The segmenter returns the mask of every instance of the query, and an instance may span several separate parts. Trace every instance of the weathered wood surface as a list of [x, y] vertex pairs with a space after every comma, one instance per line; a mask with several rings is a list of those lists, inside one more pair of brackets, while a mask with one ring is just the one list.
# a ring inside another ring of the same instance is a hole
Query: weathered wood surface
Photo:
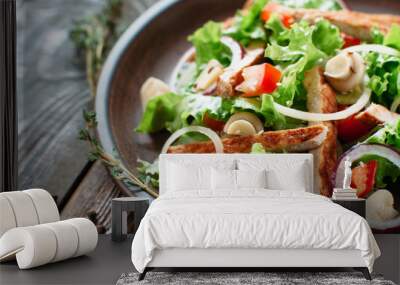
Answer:
[[38, 187], [46, 189], [59, 198], [57, 204], [61, 204], [77, 178], [88, 162], [87, 158], [88, 146], [77, 139], [78, 130], [83, 126], [82, 111], [90, 99], [84, 68], [77, 58], [73, 44], [69, 38], [69, 32], [74, 22], [89, 14], [96, 12], [105, 0], [35, 0], [33, 1], [18, 1], [17, 14], [18, 45], [17, 56], [18, 88], [18, 109], [19, 141], [18, 145], [19, 189]]
[[[110, 227], [111, 199], [118, 196], [119, 192], [105, 168], [100, 162], [93, 164], [87, 161], [88, 148], [87, 144], [77, 139], [79, 129], [84, 125], [82, 111], [90, 102], [90, 92], [86, 81], [85, 68], [82, 61], [78, 59], [74, 46], [69, 37], [69, 33], [75, 21], [97, 12], [104, 4], [106, 0], [17, 0], [17, 53], [18, 131], [19, 139], [18, 146], [19, 158], [18, 189], [24, 189], [38, 187], [48, 190], [52, 195], [57, 196], [57, 203], [62, 209], [62, 218], [86, 216], [90, 210], [96, 212], [98, 223], [106, 228]], [[124, 22], [120, 28], [121, 30], [147, 9], [156, 0], [129, 0], [124, 6]]]
[[61, 219], [66, 219], [74, 217], [86, 217], [95, 215], [98, 225], [102, 225], [105, 229], [109, 229], [111, 226], [111, 202], [112, 198], [120, 197], [120, 192], [117, 187], [113, 182], [105, 166], [98, 160], [90, 169], [87, 173], [66, 204], [61, 214]]

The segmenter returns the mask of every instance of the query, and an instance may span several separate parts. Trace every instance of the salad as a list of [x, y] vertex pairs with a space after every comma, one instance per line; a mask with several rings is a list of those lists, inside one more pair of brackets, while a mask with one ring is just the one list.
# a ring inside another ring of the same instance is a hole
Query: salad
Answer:
[[[223, 22], [208, 21], [187, 38], [193, 46], [182, 58], [173, 72], [171, 82], [166, 83], [151, 76], [141, 87], [143, 116], [135, 131], [144, 134], [166, 131], [172, 134], [161, 152], [176, 153], [211, 153], [216, 152], [233, 153], [310, 152], [315, 156], [315, 185], [322, 195], [331, 196], [333, 188], [342, 186], [345, 159], [351, 161], [352, 175], [351, 186], [356, 189], [358, 197], [367, 198], [368, 219], [375, 222], [376, 227], [387, 227], [395, 220], [400, 227], [400, 16], [361, 13], [346, 10], [335, 1], [311, 0], [296, 1], [288, 0], [249, 0], [235, 15]], [[158, 187], [158, 168], [156, 163], [141, 161], [139, 169], [143, 179], [154, 187]]]

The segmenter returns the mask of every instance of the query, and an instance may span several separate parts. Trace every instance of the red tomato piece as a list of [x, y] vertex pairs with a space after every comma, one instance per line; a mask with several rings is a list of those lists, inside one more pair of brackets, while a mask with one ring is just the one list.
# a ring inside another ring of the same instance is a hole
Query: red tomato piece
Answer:
[[225, 123], [222, 121], [211, 118], [206, 112], [203, 118], [203, 122], [206, 126], [215, 131], [219, 132], [223, 130]]
[[[278, 12], [280, 7], [279, 4], [275, 3], [271, 2], [273, 3], [268, 3], [263, 9], [260, 16], [263, 21], [266, 22], [269, 20], [272, 14]], [[280, 13], [279, 12], [282, 23], [286, 28], [290, 28], [294, 21], [294, 19], [292, 16], [282, 13]]]
[[241, 84], [236, 87], [236, 91], [237, 90], [244, 93], [243, 96], [247, 97], [258, 96], [265, 93], [272, 93], [277, 87], [277, 85], [281, 78], [281, 72], [276, 68], [270, 64], [264, 63], [265, 64], [256, 65], [245, 68], [242, 73], [244, 80]]
[[356, 140], [357, 139], [362, 137], [370, 132], [373, 127], [373, 126], [368, 125], [355, 118], [356, 114], [351, 116], [345, 119], [337, 121], [337, 125], [338, 135], [339, 139], [344, 142], [351, 142]]
[[375, 159], [370, 161], [352, 169], [352, 178], [351, 187], [357, 189], [357, 196], [360, 198], [365, 198], [372, 190], [375, 183], [375, 177], [378, 165], [378, 163]]
[[347, 48], [348, 47], [357, 45], [361, 44], [361, 40], [357, 38], [344, 33], [341, 33], [341, 35], [343, 39], [344, 43], [343, 48]]

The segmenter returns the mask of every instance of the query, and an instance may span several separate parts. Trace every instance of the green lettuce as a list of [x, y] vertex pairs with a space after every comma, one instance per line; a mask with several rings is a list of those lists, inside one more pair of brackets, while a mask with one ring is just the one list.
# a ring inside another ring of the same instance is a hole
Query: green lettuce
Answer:
[[173, 93], [168, 93], [152, 98], [147, 104], [142, 117], [141, 121], [135, 131], [141, 133], [153, 133], [165, 129], [168, 122], [174, 120], [177, 115], [177, 111], [176, 109], [179, 104], [183, 99], [183, 97]]
[[233, 38], [242, 44], [246, 46], [252, 41], [266, 41], [266, 32], [263, 26], [264, 25], [260, 17], [261, 12], [265, 5], [267, 4], [268, 0], [255, 0], [251, 7], [245, 12], [239, 10], [236, 14], [233, 20], [233, 24], [222, 33], [229, 36]]
[[334, 54], [336, 50], [342, 47], [343, 41], [340, 35], [339, 29], [325, 20], [318, 21], [315, 25], [311, 25], [305, 21], [293, 24], [291, 29], [285, 29], [278, 33], [277, 30], [284, 27], [278, 27], [276, 23], [276, 19], [267, 22], [267, 29], [270, 29], [275, 34], [265, 52], [265, 56], [269, 58], [283, 70], [283, 76], [280, 87], [274, 92], [273, 96], [278, 103], [291, 107], [296, 99], [303, 107], [306, 100], [306, 92], [303, 85], [304, 76], [304, 72], [319, 64], [329, 56]]
[[261, 143], [254, 143], [252, 146], [250, 153], [255, 154], [262, 154], [266, 153], [265, 149]]
[[367, 54], [365, 58], [367, 65], [367, 73], [370, 79], [368, 84], [372, 91], [372, 101], [390, 108], [393, 102], [397, 96], [400, 96], [400, 57], [397, 57], [380, 54], [373, 52]]
[[[265, 127], [275, 129], [283, 129], [292, 128], [300, 125], [301, 123], [283, 116], [275, 110], [272, 96], [266, 94], [260, 98], [226, 98], [211, 96], [205, 96], [197, 94], [187, 94], [179, 95], [172, 93], [166, 93], [166, 94], [158, 96], [150, 100], [146, 107], [141, 121], [136, 129], [137, 132], [144, 133], [153, 133], [165, 129], [172, 132], [190, 125], [203, 125], [203, 120], [205, 115], [217, 120], [225, 122], [235, 113], [244, 111], [253, 113], [265, 121]], [[189, 139], [193, 139], [192, 135]]]
[[195, 48], [196, 52], [196, 63], [198, 70], [202, 70], [205, 64], [207, 64], [211, 59], [215, 59], [225, 66], [229, 65], [231, 58], [231, 54], [229, 49], [225, 45], [221, 43], [220, 39], [222, 34], [222, 24], [210, 21], [195, 31], [188, 39], [192, 43]]
[[399, 119], [395, 122], [387, 123], [383, 128], [379, 130], [371, 136], [364, 142], [368, 143], [374, 143], [383, 144], [391, 146], [400, 150], [400, 119]]
[[385, 36], [384, 41], [383, 40], [384, 45], [390, 46], [399, 50], [400, 50], [400, 25], [396, 24], [393, 24], [387, 35]]

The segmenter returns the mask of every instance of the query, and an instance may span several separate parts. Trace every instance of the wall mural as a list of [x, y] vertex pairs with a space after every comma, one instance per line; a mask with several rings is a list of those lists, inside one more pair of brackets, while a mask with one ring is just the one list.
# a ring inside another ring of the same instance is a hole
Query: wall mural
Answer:
[[[25, 32], [19, 33], [18, 64], [20, 80], [19, 115], [19, 188], [44, 187], [57, 197], [64, 216], [89, 215], [107, 230], [110, 222], [109, 200], [119, 195], [137, 195], [158, 196], [158, 156], [161, 152], [178, 153], [211, 153], [223, 150], [228, 153], [311, 152], [314, 156], [315, 188], [323, 195], [340, 199], [366, 198], [367, 218], [374, 231], [384, 233], [400, 233], [400, 25], [391, 25], [387, 34], [371, 28], [371, 38], [363, 39], [345, 34], [326, 20], [296, 23], [290, 9], [273, 4], [266, 10], [264, 1], [256, 1], [247, 13], [230, 18], [244, 1], [233, 1], [228, 7], [217, 4], [211, 15], [202, 15], [194, 26], [168, 27], [169, 31], [177, 31], [177, 35], [167, 34], [162, 22], [129, 28], [130, 41], [118, 40], [131, 22], [157, 1], [110, 0], [106, 1], [59, 1], [57, 8], [53, 10], [54, 0], [19, 3], [18, 28]], [[326, 10], [340, 10], [345, 8], [341, 2], [333, 0], [301, 2], [278, 0], [289, 5], [315, 5]], [[47, 46], [27, 44], [38, 28], [42, 33], [36, 43], [47, 42]], [[362, 42], [380, 44], [386, 48], [368, 50]], [[156, 38], [146, 37], [146, 33], [155, 29], [161, 34]], [[279, 9], [284, 9], [280, 18], [275, 14]], [[86, 11], [98, 11], [93, 15], [85, 15]], [[42, 15], [40, 22], [34, 13]], [[117, 42], [106, 64], [106, 59]], [[212, 18], [223, 22], [207, 21]]]

